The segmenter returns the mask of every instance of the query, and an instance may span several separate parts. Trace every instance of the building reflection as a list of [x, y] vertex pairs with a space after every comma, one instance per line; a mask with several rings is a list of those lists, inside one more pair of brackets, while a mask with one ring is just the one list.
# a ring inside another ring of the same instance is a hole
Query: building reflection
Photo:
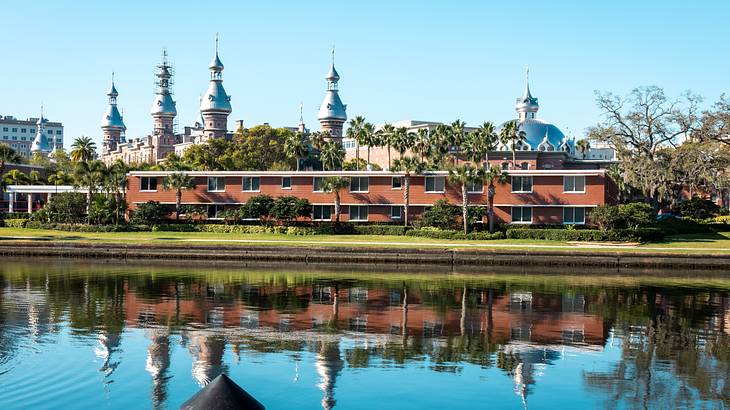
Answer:
[[149, 340], [149, 346], [147, 350], [147, 356], [145, 368], [152, 378], [152, 384], [151, 395], [153, 408], [164, 408], [164, 404], [167, 398], [167, 382], [169, 379], [168, 370], [170, 366], [170, 353], [171, 353], [169, 329], [162, 327], [160, 328], [151, 328], [146, 330], [146, 335]]

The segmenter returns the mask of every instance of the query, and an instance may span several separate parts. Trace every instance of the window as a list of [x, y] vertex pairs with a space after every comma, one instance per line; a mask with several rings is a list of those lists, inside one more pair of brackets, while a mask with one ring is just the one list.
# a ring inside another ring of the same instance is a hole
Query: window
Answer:
[[225, 181], [224, 177], [208, 177], [208, 191], [211, 192], [224, 192], [225, 190]]
[[26, 133], [27, 129], [25, 128], [21, 128], [21, 133]]
[[224, 210], [224, 206], [219, 204], [209, 204], [211, 205], [207, 205], [207, 214], [208, 218], [214, 218], [219, 219], [222, 217], [218, 215], [221, 214]]
[[439, 176], [426, 176], [425, 179], [425, 191], [433, 193], [443, 193], [445, 186], [445, 177]]
[[349, 220], [354, 221], [368, 221], [368, 205], [362, 206], [349, 206]]
[[155, 177], [141, 177], [141, 186], [140, 190], [143, 191], [156, 191], [157, 189], [157, 178]]
[[56, 135], [62, 135], [62, 131], [61, 130], [57, 130], [56, 133]]
[[368, 192], [369, 188], [369, 177], [352, 177], [350, 183], [350, 192]]
[[12, 128], [12, 132], [17, 132], [17, 128]]
[[512, 192], [525, 193], [532, 192], [532, 176], [512, 176], [511, 180], [512, 182]]
[[585, 192], [585, 176], [563, 176], [564, 184], [564, 192]]
[[243, 181], [242, 190], [248, 192], [258, 192], [260, 189], [260, 177], [248, 177], [244, 176]]
[[400, 206], [391, 206], [391, 219], [401, 219], [402, 217], [402, 209], [404, 209]]
[[564, 207], [563, 210], [563, 224], [585, 224], [585, 208], [579, 207]]
[[483, 193], [483, 181], [476, 181], [467, 184], [467, 192], [470, 193], [479, 193], [479, 194]]
[[512, 223], [526, 223], [528, 224], [532, 222], [532, 207], [511, 207], [511, 213]]
[[291, 189], [291, 177], [282, 177], [281, 182], [281, 188], [284, 189]]
[[[29, 128], [28, 132], [30, 133], [34, 133], [36, 132], [35, 128]], [[7, 128], [5, 128], [4, 131], [7, 131]]]
[[8, 132], [8, 127], [3, 127], [3, 131], [6, 132]]
[[401, 189], [402, 185], [402, 177], [393, 177], [392, 180], [392, 189]]
[[313, 205], [313, 214], [312, 219], [316, 221], [331, 221], [331, 205]]
[[520, 167], [521, 167], [522, 170], [528, 170], [529, 168], [529, 163], [527, 162], [522, 162]]
[[53, 130], [49, 130], [48, 129], [47, 134], [52, 135], [53, 134]]
[[323, 192], [324, 177], [314, 177], [313, 180], [313, 192]]
[[508, 170], [509, 168], [509, 164], [508, 162], [505, 162], [501, 163], [501, 169], [504, 170]]

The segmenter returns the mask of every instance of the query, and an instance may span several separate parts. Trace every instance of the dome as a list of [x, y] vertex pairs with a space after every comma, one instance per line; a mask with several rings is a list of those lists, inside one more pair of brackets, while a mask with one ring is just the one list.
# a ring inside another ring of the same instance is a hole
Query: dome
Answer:
[[[565, 136], [561, 130], [556, 126], [548, 122], [537, 119], [529, 119], [529, 118], [519, 123], [520, 127], [520, 130], [526, 132], [526, 142], [530, 147], [531, 150], [538, 150], [540, 144], [546, 140], [552, 146], [551, 150], [558, 151], [565, 140]], [[506, 122], [499, 126], [496, 132], [499, 133], [506, 123]]]
[[214, 58], [211, 62], [209, 66], [209, 69], [216, 71], [221, 71], [225, 68], [219, 57], [217, 53], [216, 54]]
[[202, 99], [200, 108], [201, 112], [212, 111], [216, 111], [230, 113], [232, 109], [230, 102], [230, 96], [227, 95], [224, 89], [221, 81], [210, 81], [208, 90], [207, 90]]
[[151, 109], [151, 114], [153, 115], [157, 114], [175, 116], [177, 113], [176, 109], [176, 105], [169, 93], [165, 93], [163, 94], [156, 94]]
[[112, 83], [109, 92], [106, 94], [111, 97], [116, 97], [119, 95], [117, 91], [113, 82]]
[[325, 79], [332, 82], [335, 82], [339, 81], [340, 77], [333, 64]]
[[53, 151], [53, 147], [51, 146], [51, 142], [47, 136], [43, 133], [43, 129], [40, 127], [33, 141], [31, 147], [31, 152], [36, 152], [49, 153]]
[[121, 115], [116, 105], [109, 105], [102, 119], [101, 124], [101, 128], [118, 128], [122, 130], [126, 129]]
[[346, 109], [346, 105], [343, 104], [336, 90], [328, 90], [318, 112], [318, 120], [340, 120], [344, 121], [347, 120]]

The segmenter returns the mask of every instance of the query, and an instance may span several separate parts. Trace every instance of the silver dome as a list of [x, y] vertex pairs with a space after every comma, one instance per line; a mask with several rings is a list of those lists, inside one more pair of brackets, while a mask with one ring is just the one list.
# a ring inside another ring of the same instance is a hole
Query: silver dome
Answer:
[[[551, 151], [561, 151], [561, 147], [565, 140], [565, 136], [561, 130], [556, 126], [550, 123], [537, 119], [527, 119], [519, 123], [520, 130], [526, 132], [526, 142], [530, 147], [531, 150], [538, 150], [541, 143], [547, 141], [552, 147]], [[496, 131], [498, 134], [507, 122], [505, 122], [498, 127]]]
[[346, 107], [342, 102], [336, 90], [328, 90], [318, 112], [318, 119], [323, 120], [336, 119], [344, 121], [347, 120]]
[[177, 116], [176, 105], [169, 93], [163, 94], [156, 94], [151, 108], [151, 114], [155, 115], [156, 114], [175, 116]]
[[53, 151], [52, 141], [48, 137], [44, 132], [43, 123], [47, 121], [41, 116], [37, 121], [37, 125], [38, 125], [36, 134], [32, 143], [30, 151], [34, 153], [37, 152], [45, 153], [49, 153]]
[[325, 79], [332, 82], [335, 82], [339, 81], [340, 77], [333, 64]]
[[122, 117], [116, 105], [109, 105], [102, 119], [101, 124], [101, 128], [118, 128], [122, 130], [126, 130]]
[[209, 66], [209, 69], [217, 71], [221, 71], [225, 68], [219, 57], [217, 51], [214, 58], [211, 62]]
[[229, 113], [232, 111], [232, 107], [230, 103], [230, 96], [227, 95], [221, 81], [215, 81], [210, 81], [208, 89], [202, 99], [200, 107], [201, 112], [212, 111], [216, 111]]

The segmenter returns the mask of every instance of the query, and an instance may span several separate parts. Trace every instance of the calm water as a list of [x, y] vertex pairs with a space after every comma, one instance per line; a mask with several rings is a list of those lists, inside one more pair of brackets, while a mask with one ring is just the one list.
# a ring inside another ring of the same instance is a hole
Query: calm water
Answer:
[[176, 408], [222, 371], [271, 409], [473, 408], [723, 408], [730, 404], [730, 281], [667, 279], [667, 275], [622, 277], [522, 275], [408, 274], [302, 272], [297, 269], [217, 268], [203, 265], [174, 267], [78, 263], [44, 260], [0, 262], [0, 409], [41, 408]]

